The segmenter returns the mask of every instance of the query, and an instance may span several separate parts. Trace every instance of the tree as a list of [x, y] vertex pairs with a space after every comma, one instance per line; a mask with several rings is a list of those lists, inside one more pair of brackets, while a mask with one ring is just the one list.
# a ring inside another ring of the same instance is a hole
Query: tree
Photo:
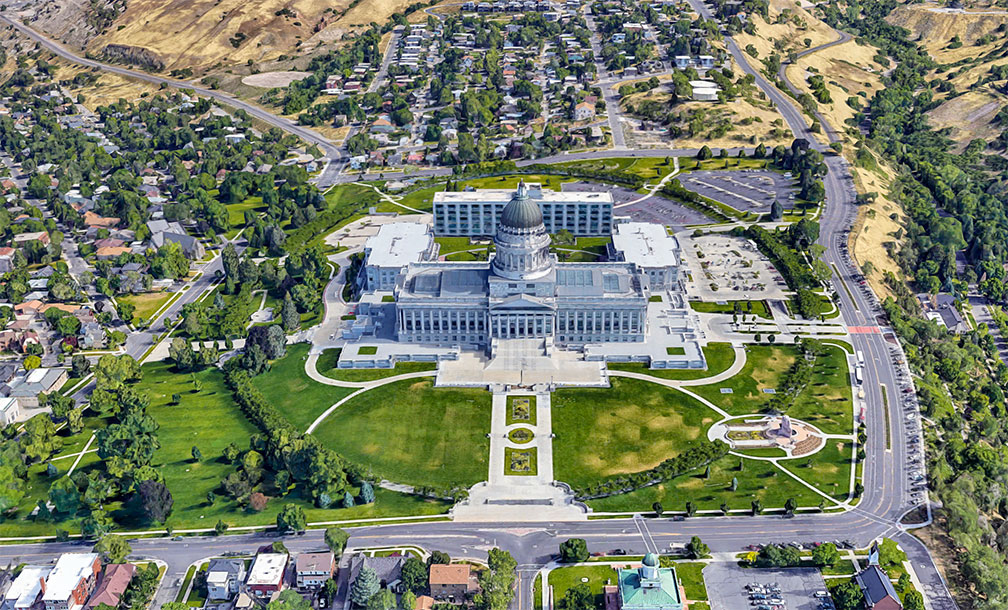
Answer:
[[594, 597], [587, 583], [579, 583], [568, 589], [563, 598], [563, 607], [567, 610], [594, 610], [595, 606]]
[[24, 428], [24, 432], [20, 440], [22, 450], [29, 461], [35, 462], [47, 459], [62, 445], [61, 437], [57, 436], [55, 427], [49, 415], [44, 413], [36, 415], [27, 421]]
[[193, 445], [191, 449], [192, 458], [194, 462], [198, 462], [202, 460], [202, 454], [197, 445]]
[[761, 513], [763, 509], [762, 502], [758, 499], [754, 499], [751, 503], [751, 509], [753, 515], [757, 515]]
[[344, 530], [338, 527], [330, 527], [325, 530], [324, 539], [326, 544], [337, 557], [342, 554], [347, 542], [349, 538], [349, 534]]
[[436, 550], [432, 551], [428, 558], [426, 563], [428, 567], [435, 564], [439, 564], [446, 565], [451, 563], [451, 558], [446, 552]]
[[815, 564], [820, 567], [826, 567], [833, 566], [839, 559], [839, 553], [833, 543], [825, 543], [813, 549], [812, 554], [812, 559]]
[[381, 589], [369, 599], [366, 606], [367, 610], [393, 610], [396, 606], [396, 599], [394, 593], [388, 589]]
[[590, 557], [585, 539], [579, 538], [571, 538], [561, 543], [559, 547], [562, 562], [567, 563], [576, 563], [585, 561]]
[[696, 507], [694, 501], [687, 501], [685, 507], [687, 517], [693, 517], [696, 512]]
[[[329, 605], [335, 597], [338, 591], [339, 586], [337, 581], [332, 578], [328, 578], [323, 584], [323, 592], [327, 601], [325, 605]], [[414, 610], [410, 608], [406, 610]]]
[[770, 216], [770, 221], [778, 221], [782, 219], [783, 215], [783, 206], [779, 201], [775, 199], [771, 205]]
[[190, 610], [190, 606], [184, 602], [167, 602], [161, 605], [161, 610]]
[[710, 551], [709, 547], [697, 536], [693, 536], [687, 545], [686, 549], [687, 553], [691, 558], [698, 559], [708, 555]]
[[125, 537], [110, 534], [106, 534], [94, 546], [94, 552], [102, 555], [103, 559], [106, 563], [121, 563], [125, 562], [127, 556], [133, 551]]
[[403, 610], [415, 610], [417, 597], [411, 590], [407, 590], [400, 596], [399, 607]]
[[304, 510], [299, 506], [288, 502], [277, 515], [276, 522], [277, 528], [281, 533], [306, 531], [307, 526], [307, 522]]
[[214, 530], [216, 535], [222, 535], [226, 532], [229, 527], [227, 523], [223, 522], [223, 520], [219, 520], [215, 526]]
[[55, 512], [65, 515], [74, 515], [77, 511], [80, 505], [81, 496], [76, 484], [68, 477], [63, 477], [53, 482], [49, 490], [49, 499], [54, 506]]
[[288, 291], [284, 297], [283, 303], [281, 309], [281, 320], [283, 328], [286, 332], [294, 332], [300, 327], [300, 316]]
[[903, 600], [903, 610], [925, 610], [925, 607], [923, 597], [921, 593], [915, 590], [911, 590], [906, 593]]
[[797, 502], [793, 497], [789, 497], [786, 501], [784, 507], [786, 514], [793, 514], [797, 507]]
[[23, 366], [24, 370], [29, 371], [39, 368], [41, 365], [41, 358], [36, 355], [30, 355], [25, 358], [23, 362]]
[[380, 587], [380, 583], [376, 573], [373, 569], [365, 565], [360, 571], [357, 577], [350, 586], [350, 598], [352, 603], [356, 606], [362, 608], [367, 606], [368, 602], [378, 591]]
[[696, 158], [701, 161], [710, 159], [714, 156], [708, 145], [704, 145], [698, 152]]
[[512, 601], [514, 594], [515, 571], [518, 564], [509, 553], [498, 548], [489, 550], [488, 557], [488, 569], [479, 574], [479, 584], [481, 589], [474, 598], [475, 606], [481, 610], [505, 610]]
[[889, 566], [900, 566], [907, 558], [906, 553], [899, 549], [898, 544], [893, 540], [888, 538], [884, 538], [878, 548], [879, 560], [879, 564], [884, 567]]
[[349, 491], [345, 491], [343, 501], [343, 508], [352, 508], [355, 504], [353, 496]]
[[90, 372], [91, 366], [90, 362], [87, 357], [81, 354], [75, 354], [71, 360], [71, 375], [76, 378], [83, 378]]
[[108, 532], [112, 525], [111, 520], [105, 511], [100, 509], [95, 509], [82, 521], [81, 525], [82, 537], [89, 539], [93, 539], [102, 537]]
[[173, 498], [167, 487], [161, 482], [153, 480], [146, 480], [139, 483], [133, 499], [137, 506], [148, 521], [164, 523], [172, 511], [173, 503]]
[[664, 511], [661, 502], [656, 501], [652, 504], [652, 508], [655, 513], [657, 517], [661, 517]]
[[267, 605], [267, 610], [311, 610], [313, 605], [302, 595], [293, 589], [287, 589], [280, 592], [278, 597]]
[[852, 579], [842, 583], [832, 590], [832, 596], [838, 610], [858, 610], [862, 605], [864, 598], [860, 586]]
[[363, 481], [360, 488], [360, 498], [362, 504], [369, 504], [375, 502], [375, 496], [373, 487], [369, 481]]
[[401, 571], [401, 578], [403, 586], [408, 590], [416, 594], [423, 594], [428, 589], [428, 567], [419, 559], [410, 555], [404, 562]]

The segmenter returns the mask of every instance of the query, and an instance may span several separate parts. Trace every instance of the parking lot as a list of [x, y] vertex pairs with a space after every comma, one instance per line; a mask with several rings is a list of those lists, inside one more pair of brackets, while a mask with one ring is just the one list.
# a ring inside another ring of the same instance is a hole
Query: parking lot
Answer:
[[[628, 217], [634, 221], [655, 223], [671, 226], [674, 232], [689, 225], [710, 223], [710, 219], [700, 212], [660, 196], [654, 195], [636, 203], [630, 203], [642, 199], [645, 195], [629, 189], [607, 185], [607, 189], [611, 194], [615, 205], [614, 215], [618, 217]], [[600, 186], [596, 183], [573, 182], [562, 184], [562, 191], [598, 191]]]
[[717, 562], [709, 564], [704, 570], [703, 574], [712, 610], [738, 610], [748, 608], [756, 610], [762, 607], [778, 610], [824, 610], [832, 607], [832, 603], [820, 594], [827, 589], [819, 570], [810, 568], [770, 569], [757, 569], [743, 568], [734, 563]]
[[797, 192], [793, 178], [781, 173], [765, 170], [722, 170], [720, 171], [694, 171], [685, 173], [679, 177], [681, 184], [686, 188], [706, 197], [726, 204], [742, 212], [769, 213], [772, 202], [776, 199], [781, 203], [784, 209], [794, 208], [794, 198]]

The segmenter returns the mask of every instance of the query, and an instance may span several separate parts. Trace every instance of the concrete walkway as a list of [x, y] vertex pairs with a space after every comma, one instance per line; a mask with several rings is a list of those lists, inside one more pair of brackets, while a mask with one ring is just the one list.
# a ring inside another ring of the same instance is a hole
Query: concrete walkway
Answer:
[[306, 372], [315, 371], [317, 378], [308, 373], [312, 379], [328, 385], [343, 387], [354, 387], [358, 389], [334, 404], [316, 418], [306, 430], [304, 434], [310, 434], [334, 411], [343, 404], [360, 394], [374, 388], [398, 381], [423, 377], [435, 376], [436, 371], [422, 371], [410, 373], [406, 373], [372, 381], [355, 383], [338, 381], [321, 375], [314, 369], [314, 365], [309, 369], [307, 364], [311, 362], [310, 356], [306, 364]]

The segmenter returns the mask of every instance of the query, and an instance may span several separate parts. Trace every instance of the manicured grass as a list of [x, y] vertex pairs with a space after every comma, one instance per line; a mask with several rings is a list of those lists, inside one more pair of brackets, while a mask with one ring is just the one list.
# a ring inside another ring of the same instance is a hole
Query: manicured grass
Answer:
[[677, 575], [684, 589], [684, 594], [688, 600], [697, 601], [704, 601], [708, 599], [707, 590], [703, 578], [702, 571], [706, 564], [701, 562], [676, 562], [675, 567]]
[[320, 415], [328, 408], [354, 391], [352, 388], [344, 388], [324, 385], [310, 379], [305, 372], [304, 367], [311, 346], [305, 343], [288, 346], [288, 351], [285, 357], [272, 363], [270, 370], [252, 379], [253, 383], [270, 403], [299, 430], [303, 431]]
[[665, 379], [687, 380], [692, 379], [699, 379], [716, 375], [728, 369], [735, 361], [734, 349], [730, 343], [711, 343], [704, 347], [703, 351], [707, 366], [705, 370], [691, 369], [651, 369], [642, 363], [607, 363], [607, 369], [641, 373]]
[[532, 183], [539, 183], [544, 188], [559, 191], [563, 183], [576, 181], [576, 178], [561, 176], [529, 174], [525, 175], [507, 175], [465, 180], [464, 185], [479, 189], [516, 189], [519, 181], [523, 181], [527, 184]]
[[[506, 425], [510, 425], [518, 423], [526, 423], [532, 425], [536, 425], [537, 400], [535, 396], [508, 396], [506, 404]], [[521, 416], [523, 411], [527, 413], [527, 416]]]
[[[669, 482], [620, 495], [589, 501], [589, 505], [597, 512], [651, 511], [652, 504], [657, 500], [662, 503], [666, 511], [683, 511], [687, 501], [693, 501], [698, 510], [718, 510], [723, 502], [727, 502], [730, 509], [750, 509], [752, 499], [760, 499], [765, 508], [781, 508], [789, 497], [794, 497], [800, 506], [818, 506], [822, 497], [767, 462], [745, 459], [729, 455], [711, 464], [711, 474], [709, 479], [704, 477], [704, 470], [698, 470]], [[732, 478], [737, 478], [738, 486], [735, 492], [730, 491]], [[739, 470], [740, 461], [745, 465]]]
[[679, 346], [677, 347], [667, 347], [666, 349], [667, 355], [685, 355], [686, 352], [684, 347]]
[[[505, 470], [504, 474], [514, 476], [535, 476], [537, 473], [537, 448], [520, 448], [505, 447], [505, 457], [504, 462]], [[527, 468], [522, 467], [521, 463], [527, 460], [528, 463]]]
[[469, 237], [453, 237], [437, 236], [435, 240], [439, 246], [439, 254], [444, 255], [456, 252], [460, 252], [481, 249], [485, 249], [488, 245], [484, 243], [472, 243]]
[[508, 433], [508, 438], [511, 442], [519, 444], [528, 444], [534, 437], [534, 433], [527, 428], [515, 428]]
[[844, 575], [855, 575], [856, 570], [852, 562], [849, 560], [844, 559], [844, 560], [839, 561], [833, 566], [820, 568], [823, 575], [833, 576]]
[[788, 412], [791, 417], [806, 421], [818, 427], [826, 434], [852, 434], [853, 423], [852, 389], [850, 383], [850, 376], [845, 352], [842, 348], [834, 346], [825, 346], [826, 352], [817, 360], [813, 379], [803, 394]]
[[708, 302], [691, 300], [689, 303], [692, 309], [698, 312], [709, 313], [713, 313], [732, 314], [738, 311], [741, 317], [754, 315], [766, 319], [773, 319], [766, 301], [728, 301], [724, 304], [720, 304], [715, 302]]
[[616, 570], [612, 567], [607, 565], [599, 566], [571, 566], [558, 568], [551, 571], [548, 576], [548, 586], [553, 587], [553, 595], [559, 609], [566, 609], [562, 601], [568, 589], [582, 583], [582, 579], [587, 578], [587, 584], [594, 597], [596, 608], [602, 608], [604, 603], [603, 587], [608, 584], [616, 584], [618, 577]]
[[340, 369], [336, 367], [341, 351], [338, 347], [325, 350], [320, 356], [316, 364], [317, 370], [324, 376], [338, 380], [356, 382], [365, 382], [413, 372], [428, 371], [435, 371], [438, 363], [428, 362], [405, 362], [397, 363], [393, 369]]
[[400, 381], [378, 387], [355, 397], [336, 410], [314, 432], [322, 442], [351, 461], [379, 476], [401, 483], [447, 487], [454, 485], [470, 485], [486, 479], [488, 466], [490, 411], [491, 396], [487, 391], [472, 389], [435, 389], [430, 379]]
[[535, 610], [541, 610], [543, 606], [542, 605], [542, 574], [537, 574], [533, 586], [533, 606]]
[[705, 430], [719, 418], [716, 413], [695, 400], [676, 390], [648, 382], [624, 378], [612, 378], [612, 387], [608, 389], [559, 389], [552, 398], [553, 430], [556, 436], [554, 444], [554, 459], [556, 478], [576, 486], [587, 486], [609, 476], [646, 470], [683, 451], [694, 441], [706, 439]]
[[176, 602], [181, 602], [185, 600], [186, 590], [194, 575], [196, 570], [196, 566], [192, 564], [188, 569], [184, 579], [175, 599]]
[[134, 314], [135, 319], [141, 319], [149, 321], [152, 315], [172, 297], [174, 293], [168, 292], [150, 292], [147, 293], [123, 295], [116, 298], [117, 302], [124, 304], [133, 304], [136, 308]]
[[253, 196], [240, 203], [230, 204], [225, 205], [228, 215], [228, 225], [234, 229], [239, 229], [245, 226], [245, 211], [252, 211], [258, 213], [265, 211], [267, 206], [263, 204], [261, 196]]
[[781, 461], [779, 464], [822, 491], [839, 500], [843, 500], [847, 498], [850, 486], [850, 474], [853, 443], [840, 441], [833, 439], [827, 439], [826, 445], [818, 452], [808, 458], [799, 458]]
[[363, 346], [359, 348], [357, 353], [360, 355], [375, 355], [377, 352], [377, 346]]
[[[783, 375], [794, 361], [798, 350], [793, 346], [748, 345], [746, 364], [739, 373], [730, 379], [712, 384], [689, 388], [693, 391], [734, 415], [758, 413], [770, 396], [761, 391], [765, 388], [776, 389]], [[721, 394], [721, 388], [730, 388], [734, 391], [730, 394]]]

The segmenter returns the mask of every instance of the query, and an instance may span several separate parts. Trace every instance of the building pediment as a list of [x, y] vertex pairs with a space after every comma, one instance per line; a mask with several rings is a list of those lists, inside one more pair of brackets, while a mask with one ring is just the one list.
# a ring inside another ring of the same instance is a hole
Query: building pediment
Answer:
[[520, 295], [511, 297], [497, 303], [491, 304], [490, 309], [491, 313], [514, 311], [535, 311], [550, 312], [555, 311], [555, 305], [537, 297], [526, 295]]

